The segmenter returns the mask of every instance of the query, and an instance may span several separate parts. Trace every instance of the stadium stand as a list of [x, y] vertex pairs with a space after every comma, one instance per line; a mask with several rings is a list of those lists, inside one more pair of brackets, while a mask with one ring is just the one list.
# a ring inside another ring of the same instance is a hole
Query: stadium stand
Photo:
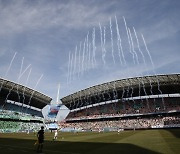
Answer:
[[15, 132], [28, 132], [26, 133], [33, 132], [39, 130], [40, 126], [44, 125], [44, 119], [41, 111], [43, 107], [51, 103], [49, 102], [53, 99], [39, 92], [24, 86], [4, 79], [0, 79], [0, 128], [0, 132], [4, 133]]
[[[180, 74], [172, 74], [170, 75], [146, 76], [142, 77], [132, 78], [119, 80], [94, 86], [80, 91], [65, 97], [60, 100], [72, 110], [64, 122], [58, 123], [62, 130], [73, 131], [114, 131], [130, 129], [148, 129], [159, 128], [180, 127]], [[144, 85], [142, 85], [142, 80]]]

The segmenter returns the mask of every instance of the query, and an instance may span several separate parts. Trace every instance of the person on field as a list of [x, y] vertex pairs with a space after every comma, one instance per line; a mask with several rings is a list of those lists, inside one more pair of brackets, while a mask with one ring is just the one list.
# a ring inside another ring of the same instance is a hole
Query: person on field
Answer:
[[42, 152], [44, 140], [44, 126], [41, 126], [41, 130], [39, 130], [37, 134], [38, 142], [37, 152], [40, 153]]
[[58, 135], [58, 131], [56, 129], [55, 132], [53, 140], [57, 140]]

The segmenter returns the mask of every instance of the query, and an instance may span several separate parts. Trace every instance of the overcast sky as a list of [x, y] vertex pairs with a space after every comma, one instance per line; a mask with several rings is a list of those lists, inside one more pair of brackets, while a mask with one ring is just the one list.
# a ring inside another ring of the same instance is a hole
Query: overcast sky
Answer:
[[[0, 0], [0, 77], [27, 85], [28, 87], [33, 88], [55, 99], [59, 82], [61, 86], [60, 93], [60, 98], [82, 89], [109, 81], [130, 77], [159, 74], [163, 74], [180, 73], [180, 0], [81, 0]], [[147, 50], [143, 40], [142, 33], [147, 45]], [[125, 27], [124, 18], [126, 21], [127, 27]], [[20, 71], [22, 75], [19, 77]]]

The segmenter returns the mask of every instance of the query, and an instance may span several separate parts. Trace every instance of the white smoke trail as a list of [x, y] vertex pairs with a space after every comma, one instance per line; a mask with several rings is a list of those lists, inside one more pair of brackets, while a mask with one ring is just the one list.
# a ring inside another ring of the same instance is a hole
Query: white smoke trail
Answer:
[[95, 39], [95, 28], [93, 28], [92, 39], [93, 53], [92, 63], [94, 68], [96, 65], [96, 60], [95, 55], [96, 57], [95, 50], [96, 52]]
[[85, 38], [83, 47], [83, 51], [82, 64], [82, 73], [81, 73], [83, 76], [84, 72], [84, 65], [85, 55], [86, 45], [85, 47], [86, 43], [86, 38]]
[[[9, 89], [9, 91], [6, 97], [4, 104], [3, 103], [2, 108], [4, 108], [4, 106], [6, 103], [11, 92], [16, 84], [12, 84], [11, 89]], [[31, 65], [30, 63], [23, 72], [23, 73], [20, 74], [17, 80], [18, 82], [22, 76], [27, 70]], [[17, 90], [18, 96], [19, 99], [19, 94]]]
[[21, 66], [19, 74], [19, 77], [22, 72], [23, 65], [24, 61], [24, 57], [23, 56]]
[[[23, 90], [23, 100], [22, 104], [21, 113], [23, 110], [23, 106], [25, 99], [25, 94], [24, 96], [25, 90], [26, 87], [24, 85]], [[32, 68], [30, 68], [30, 70], [28, 74], [28, 77], [27, 77], [25, 85], [27, 85], [29, 80], [30, 75], [32, 70]]]
[[69, 83], [71, 83], [72, 79], [72, 74], [73, 76], [72, 72], [73, 74], [73, 57], [74, 59], [73, 54], [72, 52], [71, 55], [70, 65], [70, 69], [69, 73], [70, 71], [69, 76]]
[[[132, 50], [134, 49], [132, 49], [131, 40], [130, 43], [130, 48], [129, 52], [132, 54], [134, 66], [136, 64], [135, 59], [135, 58], [134, 54]], [[130, 39], [130, 29], [128, 27], [128, 33]]]
[[86, 38], [86, 48], [85, 52], [86, 50], [85, 57], [85, 62], [86, 60], [85, 67], [85, 71], [89, 70], [88, 69], [88, 62], [89, 48], [89, 31]]
[[131, 42], [132, 46], [132, 50], [135, 56], [137, 64], [139, 65], [139, 60], [136, 52], [134, 48], [134, 45], [132, 37], [130, 28], [128, 28]]
[[[30, 106], [31, 100], [34, 94], [35, 90], [43, 76], [43, 73], [38, 80], [34, 88], [32, 89], [34, 89], [32, 93], [31, 94], [28, 104], [28, 106]], [[27, 112], [27, 107], [26, 109], [26, 114]]]
[[13, 57], [7, 70], [4, 77], [6, 78], [9, 71], [16, 56], [17, 52], [16, 51]]
[[139, 42], [135, 28], [133, 26], [134, 33], [136, 38], [137, 44], [138, 49], [143, 59], [143, 62], [145, 66], [146, 68], [147, 66], [144, 54], [143, 53], [140, 48]]
[[[24, 58], [23, 56], [20, 69], [19, 76], [17, 82], [18, 83], [19, 83], [20, 78], [19, 78], [21, 74], [23, 66]], [[17, 84], [17, 88], [16, 86], [17, 90], [17, 93], [19, 101], [20, 103], [20, 97], [18, 89], [19, 89], [19, 84]]]
[[89, 65], [88, 66], [89, 70], [91, 67], [91, 43], [89, 43], [89, 49], [88, 62]]
[[101, 25], [99, 22], [100, 34], [101, 42], [102, 56], [102, 60], [105, 66], [105, 60], [104, 57], [105, 59], [104, 54], [104, 47], [103, 43], [104, 45], [103, 41], [103, 37]]
[[19, 91], [18, 87], [19, 89], [19, 81], [20, 79], [23, 75], [28, 69], [31, 65], [31, 64], [28, 65], [22, 73], [22, 69], [23, 65], [22, 67], [23, 63], [23, 59], [22, 62], [19, 76], [17, 80], [17, 84], [18, 82], [16, 89], [17, 87], [17, 92], [19, 100], [20, 103], [20, 97], [18, 89]]
[[18, 79], [19, 81], [20, 79], [29, 68], [31, 65], [30, 63], [20, 75]]
[[112, 26], [111, 17], [110, 20], [110, 28], [111, 38], [111, 42], [112, 54], [112, 58], [115, 65], [114, 51], [114, 47], [113, 38]]
[[[139, 60], [136, 52], [134, 48], [134, 45], [131, 33], [131, 30], [128, 28], [130, 38], [132, 46], [132, 50], [135, 56], [136, 62], [138, 66], [139, 64]], [[143, 89], [146, 96], [147, 96], [147, 93], [144, 82], [145, 81], [141, 80], [142, 86], [143, 84]], [[146, 100], [148, 108], [149, 110], [149, 101], [147, 97]], [[142, 76], [142, 73], [139, 74]]]
[[73, 75], [73, 80], [75, 80], [77, 71], [76, 69], [77, 61], [77, 47], [76, 45], [75, 51], [74, 62]]
[[67, 81], [67, 86], [69, 84], [69, 80], [70, 70], [70, 62], [71, 56], [69, 51], [68, 62], [68, 68]]
[[[137, 44], [138, 49], [142, 57], [143, 61], [144, 64], [146, 69], [147, 69], [147, 66], [146, 62], [145, 57], [140, 47], [139, 43], [139, 39], [138, 39], [136, 31], [134, 27], [133, 26], [134, 33], [136, 38]], [[150, 85], [150, 91], [153, 96], [153, 93], [152, 88], [153, 88], [151, 79], [149, 78], [148, 78]]]
[[[6, 78], [9, 71], [16, 56], [17, 52], [16, 51], [12, 59], [11, 60], [7, 70], [4, 76], [4, 79]], [[0, 93], [1, 91], [2, 87], [4, 83], [4, 80], [3, 81], [1, 84], [0, 89]]]
[[104, 58], [104, 64], [106, 64], [105, 58], [107, 50], [106, 52], [106, 48], [105, 46], [106, 42], [106, 27], [104, 25], [104, 38], [103, 45], [104, 51], [103, 58], [104, 56], [103, 60]]
[[118, 30], [117, 33], [118, 31], [118, 35], [120, 48], [122, 59], [125, 65], [126, 65], [126, 62], [123, 49], [122, 47], [122, 43], [121, 36], [119, 30], [119, 28], [116, 16], [115, 17], [115, 18]]
[[119, 34], [119, 30], [116, 16], [115, 17], [116, 25], [117, 37], [117, 41], [118, 53], [121, 65], [123, 64], [122, 61], [121, 55], [121, 51], [119, 42], [120, 42]]
[[150, 59], [151, 64], [153, 68], [153, 72], [155, 76], [156, 74], [154, 64], [150, 53], [147, 47], [146, 42], [144, 38], [143, 34], [141, 34], [145, 47], [146, 50]]
[[[153, 61], [150, 53], [147, 47], [146, 42], [144, 38], [143, 34], [141, 34], [144, 44], [146, 50], [150, 59], [152, 67], [153, 67], [153, 72], [156, 77], [158, 86], [158, 90], [162, 96], [162, 91], [161, 92], [159, 80], [155, 71], [155, 69]], [[162, 97], [162, 101], [164, 109], [165, 109], [164, 98]]]
[[81, 50], [82, 42], [80, 42], [79, 50], [79, 54], [78, 58], [79, 56], [78, 65], [78, 79], [80, 77], [81, 67]]
[[130, 36], [129, 30], [127, 26], [126, 20], [124, 16], [123, 17], [124, 22], [127, 35], [129, 45], [129, 49], [130, 55], [131, 53], [133, 58], [133, 62], [135, 65], [134, 54], [132, 51], [132, 47], [130, 39], [130, 38], [129, 34]]

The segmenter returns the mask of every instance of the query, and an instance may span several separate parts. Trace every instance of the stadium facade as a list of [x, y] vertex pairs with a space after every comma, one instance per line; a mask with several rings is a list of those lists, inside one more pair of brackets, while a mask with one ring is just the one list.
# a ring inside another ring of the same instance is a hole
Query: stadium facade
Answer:
[[148, 96], [157, 95], [160, 97], [163, 95], [174, 94], [179, 94], [180, 92], [180, 74], [172, 74], [168, 75], [161, 75], [149, 76], [130, 78], [113, 81], [94, 86], [88, 88], [67, 96], [61, 99], [62, 103], [72, 110], [78, 108], [88, 105], [92, 105], [98, 103], [109, 101], [125, 99], [127, 98]]

